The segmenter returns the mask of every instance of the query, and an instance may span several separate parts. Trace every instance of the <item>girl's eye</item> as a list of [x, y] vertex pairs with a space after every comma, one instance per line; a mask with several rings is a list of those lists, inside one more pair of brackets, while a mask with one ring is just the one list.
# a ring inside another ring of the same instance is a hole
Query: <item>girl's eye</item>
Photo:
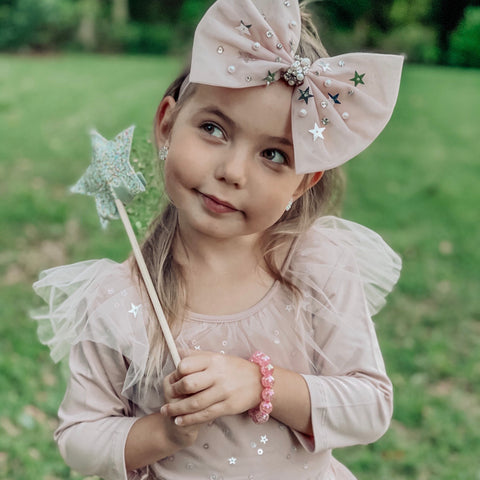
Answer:
[[213, 123], [204, 123], [201, 128], [208, 134], [214, 137], [220, 138], [224, 138], [224, 134], [222, 130], [216, 125]]
[[288, 163], [287, 160], [286, 155], [280, 151], [275, 149], [268, 149], [263, 152], [264, 159], [265, 158], [270, 161], [277, 164], [284, 165]]

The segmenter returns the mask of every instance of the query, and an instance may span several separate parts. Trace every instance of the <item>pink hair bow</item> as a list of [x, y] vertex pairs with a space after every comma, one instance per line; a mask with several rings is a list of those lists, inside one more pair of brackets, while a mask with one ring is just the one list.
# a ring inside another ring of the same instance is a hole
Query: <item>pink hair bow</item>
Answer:
[[232, 88], [243, 88], [269, 84], [282, 79], [292, 86], [292, 126], [296, 171], [300, 174], [332, 169], [344, 163], [358, 154], [374, 141], [390, 119], [398, 94], [403, 57], [394, 55], [355, 53], [319, 59], [312, 63], [295, 55], [300, 39], [301, 21], [298, 0], [218, 0], [207, 12], [199, 24], [195, 33], [189, 82]]

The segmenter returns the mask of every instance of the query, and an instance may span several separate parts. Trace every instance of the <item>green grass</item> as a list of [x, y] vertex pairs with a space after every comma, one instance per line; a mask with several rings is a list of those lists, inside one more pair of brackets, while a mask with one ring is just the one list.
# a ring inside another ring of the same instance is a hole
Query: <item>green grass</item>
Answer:
[[[347, 167], [348, 185], [345, 216], [379, 231], [404, 258], [404, 273], [386, 309], [375, 319], [388, 370], [395, 385], [395, 412], [391, 430], [377, 444], [335, 452], [361, 479], [472, 480], [480, 479], [480, 378], [479, 219], [480, 191], [476, 185], [480, 176], [478, 118], [480, 107], [480, 71], [407, 66], [396, 112], [389, 126], [375, 144]], [[64, 380], [59, 367], [51, 363], [47, 350], [36, 341], [35, 325], [28, 319], [27, 309], [39, 304], [30, 287], [40, 269], [67, 262], [106, 256], [120, 261], [130, 249], [118, 221], [102, 233], [91, 198], [67, 195], [67, 188], [84, 172], [90, 157], [88, 130], [94, 126], [108, 138], [135, 122], [137, 126], [136, 152], [139, 168], [150, 158], [148, 139], [155, 110], [166, 86], [181, 67], [179, 60], [153, 57], [79, 56], [36, 58], [0, 56], [0, 479], [45, 480], [77, 478], [63, 463], [51, 438], [56, 420], [56, 410], [63, 394]]]

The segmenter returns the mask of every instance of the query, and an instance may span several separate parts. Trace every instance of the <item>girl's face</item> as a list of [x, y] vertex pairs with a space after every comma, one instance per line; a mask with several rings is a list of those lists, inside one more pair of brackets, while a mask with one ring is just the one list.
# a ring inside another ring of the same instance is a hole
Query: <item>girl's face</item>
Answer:
[[291, 127], [291, 88], [278, 82], [267, 87], [254, 87], [242, 89], [231, 89], [199, 85], [181, 108], [171, 126], [169, 120], [175, 104], [171, 96], [164, 99], [160, 107], [159, 130], [170, 150], [165, 165], [165, 186], [168, 196], [178, 210], [180, 227], [194, 230], [218, 238], [229, 238], [234, 236], [258, 234], [264, 231], [281, 217], [289, 201], [297, 198], [305, 191], [301, 186], [304, 175], [295, 174]]

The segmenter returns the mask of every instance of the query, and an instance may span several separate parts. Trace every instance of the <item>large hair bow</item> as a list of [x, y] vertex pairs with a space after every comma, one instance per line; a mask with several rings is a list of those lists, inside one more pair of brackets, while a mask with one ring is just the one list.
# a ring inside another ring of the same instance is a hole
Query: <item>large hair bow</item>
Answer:
[[398, 94], [403, 57], [394, 55], [355, 53], [320, 59], [313, 62], [295, 55], [300, 40], [301, 20], [298, 0], [217, 0], [200, 21], [195, 33], [189, 82], [232, 88], [240, 88], [267, 85], [282, 79], [292, 86], [292, 128], [296, 173], [310, 173], [334, 168], [354, 157], [374, 141], [390, 119]]

